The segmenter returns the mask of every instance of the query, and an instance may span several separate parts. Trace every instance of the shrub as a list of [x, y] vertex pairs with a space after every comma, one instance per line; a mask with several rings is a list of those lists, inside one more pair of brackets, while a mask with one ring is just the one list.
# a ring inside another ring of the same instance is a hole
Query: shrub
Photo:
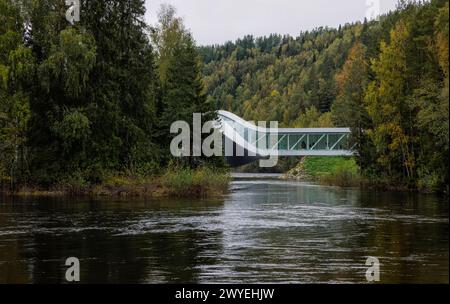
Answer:
[[443, 182], [439, 174], [438, 174], [434, 172], [430, 172], [432, 173], [423, 174], [423, 175], [419, 177], [417, 184], [418, 189], [423, 192], [432, 193], [437, 192], [441, 189], [442, 189]]
[[75, 171], [75, 172], [68, 176], [63, 178], [56, 186], [57, 190], [61, 191], [64, 193], [71, 195], [81, 194], [85, 194], [88, 189], [89, 189], [90, 185], [90, 184], [86, 179], [84, 175], [81, 171]]
[[181, 167], [168, 169], [166, 173], [162, 178], [163, 184], [171, 195], [178, 196], [192, 195], [199, 196], [215, 193], [222, 193], [227, 190], [230, 179], [228, 172], [224, 170], [213, 169], [207, 166], [203, 166], [196, 169]]
[[3, 167], [1, 163], [0, 164], [0, 185], [5, 184], [10, 182], [10, 178], [7, 173], [6, 170], [7, 169]]
[[319, 177], [319, 181], [324, 184], [333, 185], [344, 187], [348, 187], [355, 186], [359, 185], [360, 181], [359, 173], [355, 172], [354, 168], [344, 165], [342, 165], [334, 170], [333, 172], [323, 175]]
[[354, 158], [350, 157], [311, 157], [309, 156], [303, 159], [301, 167], [298, 169], [302, 171], [302, 176], [307, 176], [324, 184], [342, 186], [357, 186], [361, 180], [358, 171], [358, 167]]
[[178, 195], [180, 196], [185, 193], [192, 189], [193, 181], [193, 173], [192, 169], [184, 168], [178, 169], [169, 169], [163, 177], [163, 184], [168, 190], [170, 194], [174, 195]]
[[214, 169], [207, 166], [199, 167], [195, 172], [193, 179], [193, 184], [201, 187], [208, 192], [224, 192], [228, 189], [228, 185], [230, 181], [230, 176], [226, 170]]

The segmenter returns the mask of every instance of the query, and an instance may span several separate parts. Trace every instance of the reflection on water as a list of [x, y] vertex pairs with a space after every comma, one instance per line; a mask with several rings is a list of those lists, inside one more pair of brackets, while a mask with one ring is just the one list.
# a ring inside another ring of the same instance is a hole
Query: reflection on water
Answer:
[[81, 282], [163, 283], [168, 282], [229, 283], [270, 283], [365, 282], [365, 261], [368, 256], [378, 257], [381, 263], [381, 283], [448, 282], [448, 201], [444, 198], [414, 194], [365, 191], [321, 186], [242, 175], [231, 184], [231, 193], [220, 200], [204, 200], [200, 201], [178, 200], [138, 201], [128, 200], [114, 201], [100, 200], [22, 199], [13, 201], [0, 198], [0, 283], [41, 282], [57, 283], [65, 281], [65, 259], [72, 256], [79, 257], [81, 266]]

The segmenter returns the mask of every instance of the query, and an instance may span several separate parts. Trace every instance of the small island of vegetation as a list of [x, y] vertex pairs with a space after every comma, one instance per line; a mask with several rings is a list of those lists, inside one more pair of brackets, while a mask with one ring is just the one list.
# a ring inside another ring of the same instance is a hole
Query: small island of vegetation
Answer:
[[66, 5], [64, 1], [22, 1], [0, 0], [0, 140], [0, 189], [11, 194], [36, 195], [83, 195], [208, 196], [223, 192], [227, 187], [229, 175], [222, 159], [195, 157], [174, 160], [169, 151], [170, 142], [173, 137], [169, 132], [171, 123], [177, 120], [192, 122], [192, 113], [214, 113], [214, 105], [208, 102], [203, 88], [200, 58], [192, 36], [171, 6], [163, 6], [160, 11], [158, 24], [151, 28], [144, 20], [145, 9], [143, 1], [135, 0], [112, 4], [104, 1], [82, 1], [80, 21], [72, 25], [65, 18]]

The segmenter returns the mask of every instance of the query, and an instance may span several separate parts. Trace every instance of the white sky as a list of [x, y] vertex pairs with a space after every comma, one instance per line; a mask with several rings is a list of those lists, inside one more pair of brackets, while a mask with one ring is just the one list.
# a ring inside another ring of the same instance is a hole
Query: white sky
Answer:
[[340, 24], [361, 20], [375, 12], [385, 13], [395, 8], [397, 0], [146, 0], [147, 13], [146, 20], [151, 24], [155, 24], [157, 20], [157, 12], [162, 3], [169, 3], [176, 7], [178, 15], [184, 19], [185, 24], [192, 32], [198, 44], [202, 45], [219, 43], [223, 43], [229, 40], [233, 41], [248, 34], [259, 36], [268, 35], [272, 33], [298, 35], [300, 31], [310, 30], [319, 26], [329, 26], [336, 27]]

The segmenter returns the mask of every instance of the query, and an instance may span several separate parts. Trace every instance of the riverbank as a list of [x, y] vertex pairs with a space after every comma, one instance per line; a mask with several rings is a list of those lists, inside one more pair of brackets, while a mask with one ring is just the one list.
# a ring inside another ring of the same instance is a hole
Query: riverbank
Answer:
[[94, 185], [78, 180], [67, 180], [58, 184], [47, 188], [31, 185], [18, 185], [13, 193], [7, 186], [0, 187], [0, 192], [5, 195], [24, 196], [94, 196], [129, 197], [148, 197], [152, 198], [169, 197], [210, 197], [219, 196], [227, 192], [231, 177], [228, 170], [206, 167], [200, 167], [196, 169], [185, 168], [169, 169], [162, 174], [143, 177], [122, 174], [118, 175], [113, 175], [107, 178], [102, 182]]
[[283, 179], [289, 179], [309, 181], [314, 181], [326, 185], [332, 185], [344, 187], [352, 187], [357, 186], [361, 183], [361, 178], [358, 172], [358, 167], [354, 158], [342, 157], [323, 157], [309, 156], [303, 158], [297, 165], [282, 176]]
[[[300, 162], [286, 173], [281, 176], [282, 179], [286, 179], [302, 181], [312, 181], [324, 185], [346, 187], [358, 187], [368, 189], [407, 192], [436, 193], [438, 192], [425, 187], [417, 187], [409, 186], [403, 183], [387, 178], [364, 176], [360, 174], [360, 170], [354, 158], [350, 157], [330, 157], [308, 156], [302, 158]], [[447, 190], [444, 194], [449, 194]]]

